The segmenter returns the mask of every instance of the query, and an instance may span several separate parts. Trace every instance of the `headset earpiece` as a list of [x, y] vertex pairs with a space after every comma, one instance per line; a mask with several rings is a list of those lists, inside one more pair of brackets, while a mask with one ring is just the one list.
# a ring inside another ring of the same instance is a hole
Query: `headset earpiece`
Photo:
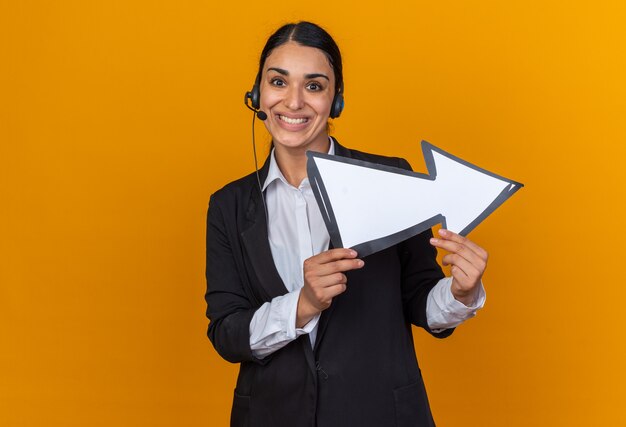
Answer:
[[248, 100], [250, 100], [250, 103], [249, 107], [252, 107], [253, 110], [259, 110], [260, 106], [260, 95], [258, 85], [255, 84], [252, 89], [251, 91], [246, 92], [244, 99], [244, 103], [248, 106]]
[[255, 83], [252, 89], [248, 94], [251, 104], [252, 107], [256, 110], [260, 109], [260, 92], [258, 83], [255, 82]]
[[260, 81], [261, 77], [260, 73], [256, 76], [254, 84], [250, 92], [247, 93], [247, 97], [250, 99], [252, 108], [256, 110], [260, 110]]
[[[255, 117], [262, 121], [267, 120], [267, 114], [260, 110], [260, 88], [259, 90], [260, 82], [260, 73], [256, 79], [251, 91], [246, 92], [244, 98], [244, 103], [246, 107], [255, 112]], [[250, 100], [250, 103], [247, 101]]]
[[342, 85], [334, 96], [330, 112], [330, 118], [335, 118], [339, 117], [342, 112], [344, 107], [343, 86]]

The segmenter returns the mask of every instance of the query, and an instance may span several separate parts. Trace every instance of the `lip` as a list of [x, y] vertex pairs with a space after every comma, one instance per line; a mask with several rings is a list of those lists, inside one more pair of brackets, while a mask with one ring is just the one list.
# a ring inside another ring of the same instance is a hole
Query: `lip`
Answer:
[[[296, 115], [276, 113], [275, 116], [275, 120], [280, 127], [286, 130], [293, 131], [298, 131], [306, 128], [313, 122], [309, 116], [301, 115]], [[290, 119], [306, 119], [306, 121], [299, 123], [289, 123], [281, 119], [281, 116]]]

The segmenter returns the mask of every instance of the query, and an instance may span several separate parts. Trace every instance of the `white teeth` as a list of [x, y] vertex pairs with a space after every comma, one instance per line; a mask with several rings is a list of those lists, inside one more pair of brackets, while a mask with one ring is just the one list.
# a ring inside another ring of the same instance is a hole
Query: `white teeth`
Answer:
[[305, 118], [301, 118], [295, 119], [289, 118], [285, 116], [279, 115], [279, 118], [283, 121], [289, 124], [299, 124], [304, 123], [309, 119]]

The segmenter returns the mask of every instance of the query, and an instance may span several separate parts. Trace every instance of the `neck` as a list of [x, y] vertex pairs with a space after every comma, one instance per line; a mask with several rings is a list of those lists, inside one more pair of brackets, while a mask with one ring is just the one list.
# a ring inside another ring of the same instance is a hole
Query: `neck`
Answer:
[[303, 148], [293, 148], [277, 145], [275, 145], [275, 156], [277, 164], [286, 180], [295, 187], [299, 186], [303, 179], [307, 177], [307, 171], [306, 167], [307, 163], [306, 151], [311, 151], [327, 153], [330, 147], [330, 143], [327, 136], [323, 142]]

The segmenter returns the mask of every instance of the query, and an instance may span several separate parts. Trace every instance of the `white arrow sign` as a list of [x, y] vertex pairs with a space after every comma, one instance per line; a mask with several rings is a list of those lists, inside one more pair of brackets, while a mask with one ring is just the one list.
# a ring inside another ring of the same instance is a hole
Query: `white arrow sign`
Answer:
[[307, 151], [308, 160], [307, 164], [308, 176], [331, 238], [334, 247], [351, 247], [362, 257], [381, 250], [414, 236], [438, 223], [442, 223], [443, 227], [465, 236], [520, 188], [522, 184], [497, 175], [473, 165], [434, 146], [422, 140], [422, 149], [429, 174], [423, 174], [354, 159]]

